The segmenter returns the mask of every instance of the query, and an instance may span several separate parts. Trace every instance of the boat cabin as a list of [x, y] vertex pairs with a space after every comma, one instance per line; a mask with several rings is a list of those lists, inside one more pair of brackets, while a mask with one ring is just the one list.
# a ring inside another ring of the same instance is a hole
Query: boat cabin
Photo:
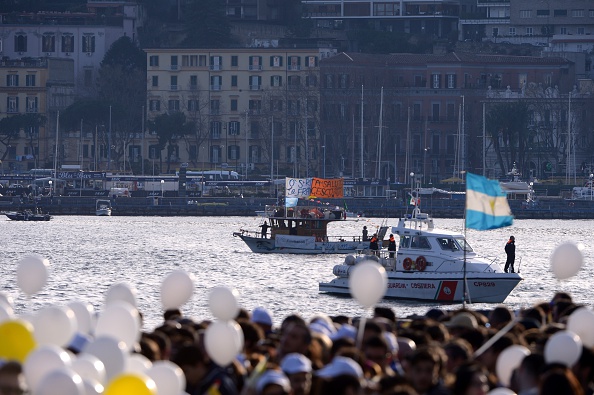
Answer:
[[332, 209], [316, 207], [317, 206], [300, 206], [288, 208], [284, 206], [266, 206], [266, 215], [269, 219], [269, 223], [271, 230], [271, 239], [278, 235], [313, 236], [318, 241], [327, 241], [327, 229], [328, 223], [335, 221], [343, 221], [346, 217], [345, 210], [337, 207]]

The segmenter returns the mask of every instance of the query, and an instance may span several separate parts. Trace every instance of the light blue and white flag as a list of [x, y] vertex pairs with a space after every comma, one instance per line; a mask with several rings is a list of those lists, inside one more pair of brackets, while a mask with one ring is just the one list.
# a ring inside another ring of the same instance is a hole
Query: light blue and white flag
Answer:
[[466, 227], [471, 229], [484, 230], [494, 229], [513, 225], [513, 217], [505, 194], [502, 190], [498, 181], [489, 179], [472, 173], [467, 173], [466, 178]]
[[296, 207], [298, 202], [298, 198], [289, 197], [285, 197], [285, 205], [287, 208]]

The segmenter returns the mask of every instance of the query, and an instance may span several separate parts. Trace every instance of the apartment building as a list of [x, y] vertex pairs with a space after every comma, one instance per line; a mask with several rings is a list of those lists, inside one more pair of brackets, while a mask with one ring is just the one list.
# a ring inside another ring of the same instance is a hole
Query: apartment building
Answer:
[[361, 27], [366, 27], [372, 24], [379, 30], [383, 30], [414, 34], [428, 34], [437, 37], [445, 37], [451, 32], [456, 30], [460, 11], [460, 2], [456, 0], [367, 0], [360, 1], [337, 0], [302, 0], [303, 17], [313, 19], [316, 23], [317, 27], [352, 30]]
[[54, 154], [55, 142], [55, 113], [69, 106], [74, 101], [74, 62], [70, 59], [37, 58], [18, 60], [0, 60], [0, 118], [26, 114], [37, 114], [45, 119], [41, 126], [34, 126], [22, 129], [15, 138], [8, 140], [8, 146], [0, 146], [0, 157], [4, 157], [3, 171], [25, 171], [47, 163]]
[[[572, 90], [575, 79], [573, 64], [561, 58], [512, 56], [454, 53], [440, 55], [416, 54], [373, 55], [357, 53], [342, 53], [321, 62], [321, 139], [325, 140], [327, 169], [332, 174], [351, 174], [357, 177], [369, 177], [407, 182], [409, 173], [421, 174], [425, 184], [448, 178], [462, 170], [482, 171], [482, 136], [483, 124], [482, 107], [484, 102], [524, 98], [528, 87], [556, 89], [566, 95]], [[492, 177], [500, 176], [491, 172], [498, 158], [491, 158], [487, 169]]]
[[195, 126], [191, 135], [178, 136], [177, 143], [164, 159], [157, 143], [157, 136], [152, 132], [148, 150], [148, 160], [166, 159], [175, 165], [188, 162], [192, 168], [206, 169], [229, 168], [244, 174], [281, 174], [312, 175], [320, 169], [319, 114], [319, 63], [321, 59], [332, 56], [334, 49], [237, 48], [233, 49], [147, 49], [147, 101], [148, 117], [151, 121], [161, 114], [182, 111]]

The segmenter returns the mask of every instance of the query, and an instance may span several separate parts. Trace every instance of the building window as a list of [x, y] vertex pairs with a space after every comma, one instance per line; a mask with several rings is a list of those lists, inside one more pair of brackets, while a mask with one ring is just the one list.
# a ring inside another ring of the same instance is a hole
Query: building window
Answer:
[[[149, 159], [159, 159], [161, 155], [160, 156], [161, 152], [160, 147], [157, 145], [149, 145]], [[107, 156], [102, 156], [105, 157]]]
[[550, 10], [546, 9], [540, 9], [536, 11], [537, 18], [538, 17], [542, 18], [545, 17], [549, 17], [550, 15]]
[[94, 53], [95, 51], [95, 35], [93, 34], [84, 34], [82, 38], [82, 52], [89, 53]]
[[191, 75], [190, 78], [190, 88], [191, 90], [195, 90], [198, 88], [198, 84], [197, 75]]
[[236, 75], [232, 75], [231, 78], [231, 86], [233, 87], [237, 87], [238, 85], [238, 77]]
[[234, 135], [239, 135], [240, 133], [240, 122], [238, 121], [230, 121], [228, 125], [229, 135], [233, 136]]
[[568, 14], [566, 9], [555, 9], [553, 14], [555, 18], [556, 17], [566, 17]]
[[230, 102], [230, 110], [233, 111], [237, 111], [238, 109], [238, 100], [236, 99], [231, 99]]
[[583, 9], [575, 9], [571, 11], [571, 16], [574, 17], [584, 17], [584, 13], [585, 14]]
[[287, 103], [287, 110], [290, 116], [291, 115], [299, 115], [300, 111], [300, 102], [297, 100], [288, 100]]
[[66, 53], [70, 53], [74, 52], [74, 36], [71, 34], [63, 34], [61, 39], [62, 43], [62, 52]]
[[85, 69], [84, 70], [84, 84], [86, 87], [90, 87], [92, 85], [93, 79], [93, 70], [91, 69], [87, 68]]
[[283, 65], [282, 59], [284, 59], [280, 56], [271, 56], [270, 59], [270, 66], [273, 67], [282, 67]]
[[345, 89], [349, 87], [349, 75], [347, 74], [340, 74], [339, 77], [339, 86], [340, 88]]
[[249, 110], [252, 115], [257, 115], [261, 113], [261, 100], [249, 100], [248, 107], [249, 105]]
[[158, 67], [159, 65], [159, 56], [157, 55], [153, 55], [149, 57], [149, 65], [153, 67]]
[[55, 34], [51, 33], [47, 33], [42, 36], [42, 52], [50, 53], [51, 52], [55, 52]]
[[26, 77], [26, 86], [29, 87], [34, 87], [36, 84], [36, 75], [34, 74], [27, 74]]
[[317, 76], [315, 75], [307, 75], [305, 78], [305, 82], [307, 87], [316, 87], [317, 85]]
[[189, 148], [189, 160], [194, 160], [195, 162], [198, 158], [198, 146], [194, 145], [190, 145]]
[[526, 35], [528, 36], [532, 36], [533, 34], [533, 28], [531, 27], [526, 27]]
[[373, 11], [375, 16], [398, 16], [399, 14], [399, 5], [397, 4], [389, 4], [382, 3], [378, 4], [374, 4], [374, 11]]
[[19, 110], [18, 106], [19, 102], [19, 98], [14, 96], [8, 96], [7, 99], [7, 112], [10, 113], [17, 113]]
[[249, 78], [250, 90], [260, 90], [261, 86], [261, 77], [259, 76], [250, 76]]
[[6, 85], [9, 87], [18, 87], [19, 85], [19, 75], [17, 74], [8, 74], [6, 77]]
[[187, 105], [188, 112], [189, 111], [198, 111], [198, 100], [196, 99], [189, 99]]
[[231, 66], [234, 67], [238, 67], [238, 57], [237, 55], [233, 55], [232, 57], [231, 55]]
[[283, 109], [283, 100], [277, 99], [271, 99], [270, 102], [270, 107], [272, 111], [282, 111]]
[[531, 10], [520, 10], [520, 18], [531, 18]]
[[27, 52], [27, 35], [23, 33], [19, 34], [14, 35], [15, 45], [15, 52]]
[[270, 84], [273, 87], [281, 87], [282, 85], [282, 76], [276, 75], [272, 76], [271, 75]]
[[160, 100], [154, 99], [153, 99], [149, 101], [149, 110], [152, 111], [160, 111]]
[[180, 111], [180, 101], [177, 99], [170, 99], [168, 102], [168, 111], [171, 112], [176, 112]]
[[326, 88], [333, 88], [334, 86], [333, 82], [334, 78], [335, 77], [331, 74], [326, 74], [325, 78], [326, 84]]
[[221, 122], [219, 121], [211, 121], [210, 126], [210, 130], [211, 138], [214, 139], [220, 139], [221, 137]]
[[439, 89], [441, 86], [440, 82], [441, 80], [441, 75], [439, 74], [432, 74], [432, 88], [437, 89]]
[[211, 159], [210, 157], [211, 163], [220, 163], [222, 159], [222, 150], [220, 146], [211, 146]]
[[173, 90], [178, 90], [178, 80], [177, 76], [170, 76], [170, 89]]
[[197, 67], [198, 65], [198, 55], [183, 55], [182, 58], [182, 67]]
[[262, 70], [262, 57], [260, 56], [250, 56], [249, 59], [249, 70]]
[[561, 27], [559, 28], [560, 34], [566, 35], [567, 33], [567, 27]]
[[207, 65], [207, 59], [206, 55], [198, 55], [198, 63], [199, 67], [206, 67]]
[[170, 69], [173, 70], [178, 70], [179, 67], [178, 62], [178, 56], [176, 55], [172, 55], [174, 56], [170, 56]]
[[222, 57], [220, 56], [211, 56], [210, 59], [210, 70], [221, 70], [222, 64]]
[[583, 27], [577, 27], [577, 30], [576, 31], [577, 35], [585, 35], [585, 28]]
[[240, 157], [240, 147], [236, 145], [230, 145], [228, 151], [228, 156], [230, 160], [238, 160]]
[[210, 81], [210, 85], [211, 83], [210, 89], [216, 91], [220, 91], [222, 88], [222, 76], [211, 76]]
[[151, 77], [152, 83], [152, 87], [158, 87], [158, 76], [153, 76]]
[[26, 100], [26, 112], [29, 113], [37, 113], [38, 111], [38, 98], [36, 97], [27, 97]]
[[297, 89], [299, 88], [301, 84], [301, 80], [300, 76], [296, 75], [292, 75], [288, 76], [288, 88], [291, 89]]
[[516, 34], [516, 28], [514, 27], [510, 27], [508, 33], [511, 36], [515, 36]]
[[289, 62], [288, 69], [291, 70], [299, 70], [301, 69], [300, 64], [301, 66], [301, 58], [297, 56], [290, 56], [289, 58]]
[[448, 74], [447, 77], [447, 88], [450, 89], [455, 89], [456, 87], [456, 75], [454, 74]]
[[318, 63], [318, 60], [316, 56], [307, 56], [306, 59], [306, 67], [310, 68], [317, 67]]
[[495, 27], [496, 28], [492, 28], [492, 37], [498, 37], [499, 35], [499, 28]]
[[210, 114], [213, 115], [218, 115], [220, 112], [220, 100], [216, 99], [212, 99], [214, 100], [210, 100]]

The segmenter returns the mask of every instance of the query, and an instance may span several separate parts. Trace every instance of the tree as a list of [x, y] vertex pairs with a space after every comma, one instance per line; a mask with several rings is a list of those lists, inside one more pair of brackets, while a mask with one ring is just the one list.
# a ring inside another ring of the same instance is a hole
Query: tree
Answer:
[[526, 165], [526, 149], [530, 141], [530, 131], [528, 127], [529, 115], [528, 104], [524, 101], [511, 101], [497, 104], [489, 109], [486, 119], [486, 128], [493, 144], [498, 160], [501, 172], [504, 174], [508, 172], [514, 162], [519, 163], [521, 169], [525, 169]]
[[183, 43], [188, 46], [202, 48], [214, 48], [227, 46], [233, 43], [230, 24], [225, 14], [225, 2], [218, 0], [189, 0], [184, 11], [184, 18], [186, 37]]
[[[7, 117], [0, 120], [0, 142], [5, 148], [1, 160], [5, 160], [9, 152], [7, 148], [11, 146], [12, 141], [18, 138], [21, 130], [26, 130], [36, 129], [45, 124], [45, 117], [38, 114], [19, 114]], [[28, 133], [28, 144], [34, 156], [35, 151], [33, 148], [33, 141], [34, 143], [33, 133]]]
[[185, 114], [181, 112], [168, 113], [158, 115], [154, 120], [149, 122], [149, 127], [157, 133], [159, 150], [167, 149], [167, 155], [166, 159], [167, 163], [167, 174], [170, 171], [171, 157], [177, 148], [176, 144], [179, 139], [182, 138], [193, 131], [195, 125], [191, 122], [187, 122]]
[[114, 67], [119, 66], [124, 72], [132, 72], [138, 70], [146, 70], [146, 53], [136, 45], [132, 41], [128, 36], [123, 36], [114, 42], [105, 54], [100, 67], [108, 67], [106, 66]]

